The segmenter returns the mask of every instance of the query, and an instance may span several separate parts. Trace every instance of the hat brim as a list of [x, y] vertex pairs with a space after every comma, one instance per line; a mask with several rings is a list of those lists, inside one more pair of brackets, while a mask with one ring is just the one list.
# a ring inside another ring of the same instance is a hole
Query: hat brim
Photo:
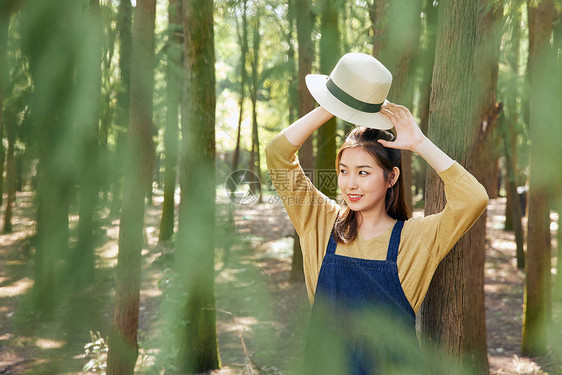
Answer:
[[318, 74], [308, 74], [305, 79], [309, 91], [318, 104], [335, 116], [343, 120], [355, 125], [385, 130], [393, 128], [392, 122], [383, 114], [379, 112], [375, 113], [369, 113], [357, 110], [349, 106], [342, 102], [330, 93], [326, 86], [326, 81], [329, 76]]

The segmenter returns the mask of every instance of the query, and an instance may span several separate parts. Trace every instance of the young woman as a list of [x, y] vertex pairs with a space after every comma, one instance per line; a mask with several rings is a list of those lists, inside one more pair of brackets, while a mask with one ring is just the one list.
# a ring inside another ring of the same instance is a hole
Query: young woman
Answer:
[[[309, 337], [305, 363], [309, 373], [357, 374], [388, 373], [409, 356], [391, 354], [385, 345], [396, 335], [379, 328], [378, 333], [371, 333], [373, 327], [384, 325], [380, 319], [371, 324], [367, 319], [385, 317], [386, 321], [401, 322], [400, 334], [415, 337], [415, 317], [439, 262], [485, 210], [488, 198], [484, 188], [477, 180], [430, 141], [422, 132], [408, 108], [385, 101], [390, 83], [384, 74], [377, 74], [383, 65], [368, 55], [351, 58], [345, 55], [330, 76], [321, 79], [331, 99], [321, 98], [308, 81], [309, 88], [321, 106], [299, 119], [275, 137], [266, 147], [267, 162], [272, 181], [300, 238], [303, 253], [305, 280], [309, 298], [312, 304], [311, 327], [321, 338]], [[337, 179], [343, 200], [342, 206], [329, 199], [316, 188], [304, 173], [295, 154], [299, 148], [310, 135], [332, 117], [332, 113], [360, 124], [370, 121], [373, 127], [386, 128], [394, 125], [396, 136], [386, 130], [357, 126], [347, 137], [336, 157]], [[441, 213], [411, 220], [404, 200], [400, 150], [414, 151], [428, 162], [444, 181], [447, 204]], [[364, 93], [358, 92], [356, 87], [372, 86]], [[384, 78], [375, 82], [366, 82], [376, 75]], [[382, 94], [383, 98], [373, 98], [372, 92]], [[350, 94], [355, 101], [345, 96]]]

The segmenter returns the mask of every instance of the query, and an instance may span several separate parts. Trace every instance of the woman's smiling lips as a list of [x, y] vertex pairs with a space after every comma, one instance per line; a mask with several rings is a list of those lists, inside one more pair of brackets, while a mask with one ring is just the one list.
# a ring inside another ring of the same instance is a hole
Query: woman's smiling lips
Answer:
[[360, 198], [361, 200], [362, 195], [356, 194], [348, 194], [349, 200], [353, 202], [357, 202]]

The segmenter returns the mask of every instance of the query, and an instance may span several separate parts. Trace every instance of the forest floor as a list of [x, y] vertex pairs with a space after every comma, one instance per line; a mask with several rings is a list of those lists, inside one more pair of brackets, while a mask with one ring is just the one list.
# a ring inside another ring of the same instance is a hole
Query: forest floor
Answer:
[[[216, 308], [218, 340], [223, 369], [215, 371], [214, 375], [247, 374], [288, 374], [300, 362], [307, 318], [310, 310], [304, 284], [289, 282], [292, 248], [292, 226], [281, 204], [266, 197], [266, 203], [234, 206], [234, 228], [236, 235], [229, 243], [229, 251], [218, 250], [216, 277]], [[87, 292], [87, 301], [78, 301], [84, 307], [76, 320], [67, 311], [76, 301], [68, 302], [60, 308], [55, 319], [49, 322], [38, 323], [35, 315], [27, 308], [33, 280], [32, 258], [33, 250], [32, 240], [34, 231], [32, 193], [18, 193], [13, 222], [14, 233], [0, 235], [0, 374], [59, 374], [100, 373], [105, 359], [105, 343], [100, 338], [107, 337], [111, 323], [114, 291], [113, 272], [116, 263], [118, 231], [118, 220], [105, 217], [102, 221], [104, 232], [97, 253], [98, 271], [94, 287]], [[485, 281], [488, 354], [491, 374], [561, 374], [562, 367], [553, 360], [554, 354], [539, 359], [520, 356], [524, 274], [516, 268], [514, 238], [512, 233], [503, 231], [504, 199], [492, 199], [488, 208]], [[140, 315], [140, 352], [136, 373], [162, 374], [166, 358], [157, 349], [156, 339], [161, 331], [160, 308], [164, 299], [162, 289], [169, 274], [170, 248], [156, 244], [162, 197], [155, 195], [153, 205], [147, 209]], [[227, 205], [227, 198], [219, 195], [219, 214]], [[85, 353], [84, 345], [99, 340], [89, 353]], [[101, 335], [93, 340], [89, 333], [91, 327]], [[71, 216], [71, 224], [76, 225], [77, 217]], [[560, 311], [560, 305], [556, 302], [553, 311]], [[91, 370], [82, 371], [88, 362]], [[222, 227], [217, 236], [220, 242]]]

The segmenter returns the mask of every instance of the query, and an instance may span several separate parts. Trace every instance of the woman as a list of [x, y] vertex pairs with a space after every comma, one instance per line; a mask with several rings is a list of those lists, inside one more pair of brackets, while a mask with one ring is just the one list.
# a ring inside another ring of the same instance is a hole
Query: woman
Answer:
[[[311, 336], [307, 342], [306, 367], [310, 373], [357, 374], [388, 373], [409, 358], [391, 349], [389, 343], [396, 336], [415, 337], [415, 317], [439, 262], [485, 210], [488, 200], [485, 190], [477, 180], [430, 141], [421, 131], [409, 110], [405, 107], [386, 101], [391, 79], [390, 72], [372, 56], [360, 54], [346, 54], [338, 63], [329, 77], [317, 75], [307, 77], [307, 85], [320, 106], [298, 120], [274, 138], [266, 148], [267, 163], [273, 183], [301, 240], [306, 284], [309, 297], [312, 304], [311, 332], [321, 333], [321, 338]], [[341, 206], [323, 195], [304, 174], [295, 153], [308, 137], [334, 115], [360, 126], [349, 133], [337, 156], [336, 164], [338, 185], [344, 202]], [[404, 201], [400, 150], [409, 150], [417, 153], [436, 171], [444, 182], [447, 205], [441, 213], [411, 220]], [[388, 333], [380, 319], [381, 315], [393, 322], [400, 322], [400, 334]], [[385, 130], [395, 127], [396, 136]], [[378, 323], [370, 324], [369, 319], [374, 316]]]

